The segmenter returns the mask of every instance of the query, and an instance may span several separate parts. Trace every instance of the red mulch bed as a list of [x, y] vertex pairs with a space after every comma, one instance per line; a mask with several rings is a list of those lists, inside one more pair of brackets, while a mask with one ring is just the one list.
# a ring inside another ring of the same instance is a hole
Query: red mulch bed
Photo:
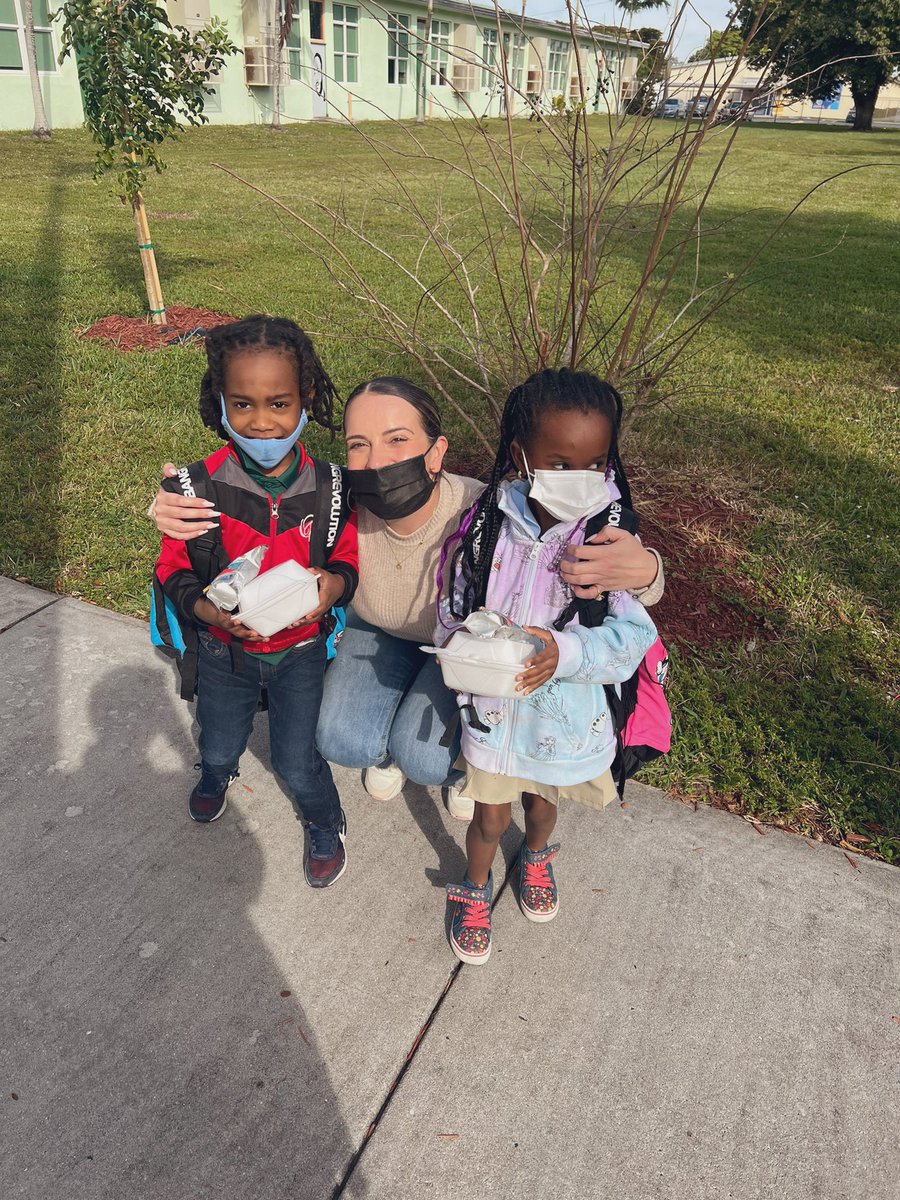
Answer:
[[640, 516], [642, 540], [660, 551], [665, 563], [666, 585], [664, 597], [652, 612], [664, 639], [700, 648], [716, 645], [766, 641], [775, 636], [771, 609], [738, 568], [756, 520], [750, 514], [730, 508], [709, 491], [690, 484], [639, 471], [630, 472], [630, 482]]
[[[151, 350], [163, 348], [179, 336], [201, 327], [208, 330], [214, 326], [237, 321], [236, 317], [204, 309], [171, 304], [166, 310], [168, 325], [160, 326], [151, 324], [147, 318], [114, 315], [103, 318], [80, 335], [86, 338], [100, 340], [123, 352], [137, 350]], [[202, 346], [202, 338], [197, 338], [195, 343]], [[185, 344], [194, 344], [193, 339]]]
[[[718, 645], [770, 640], [775, 634], [763, 601], [752, 585], [737, 572], [755, 518], [723, 503], [709, 491], [643, 467], [631, 467], [629, 477], [636, 508], [641, 518], [641, 541], [659, 550], [665, 563], [666, 593], [652, 613], [665, 641], [702, 648]], [[448, 463], [450, 470], [485, 480], [492, 464], [482, 456], [451, 454]]]

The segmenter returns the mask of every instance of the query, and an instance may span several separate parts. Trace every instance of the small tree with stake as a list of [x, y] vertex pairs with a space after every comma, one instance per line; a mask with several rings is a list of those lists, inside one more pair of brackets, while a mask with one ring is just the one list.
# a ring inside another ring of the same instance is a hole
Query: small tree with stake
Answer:
[[166, 314], [141, 190], [151, 169], [160, 172], [165, 166], [159, 150], [168, 139], [176, 138], [184, 123], [199, 125], [208, 121], [202, 110], [211, 77], [221, 69], [227, 55], [236, 52], [223, 24], [215, 19], [196, 34], [170, 24], [166, 11], [150, 0], [66, 0], [61, 9], [63, 28], [60, 62], [73, 53], [76, 59], [87, 125], [98, 147], [94, 178], [115, 177], [116, 191], [133, 209], [152, 323], [165, 325]]

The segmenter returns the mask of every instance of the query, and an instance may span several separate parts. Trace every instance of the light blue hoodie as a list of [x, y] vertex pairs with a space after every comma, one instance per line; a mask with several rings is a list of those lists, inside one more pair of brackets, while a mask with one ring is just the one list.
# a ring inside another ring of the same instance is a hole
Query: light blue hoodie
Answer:
[[[543, 535], [527, 503], [528, 487], [522, 480], [502, 483], [498, 504], [505, 517], [498, 537], [484, 607], [503, 613], [517, 624], [536, 626], [551, 630], [560, 652], [556, 675], [532, 694], [519, 700], [460, 695], [460, 706], [473, 703], [481, 723], [490, 728], [485, 734], [470, 726], [463, 715], [462, 751], [467, 762], [484, 771], [563, 786], [583, 783], [602, 775], [613, 763], [616, 745], [603, 684], [618, 684], [630, 678], [657, 637], [657, 630], [642, 605], [625, 591], [609, 594], [609, 615], [600, 627], [584, 628], [575, 620], [559, 633], [551, 628], [571, 596], [559, 573], [559, 563], [568, 544], [583, 544], [585, 521], [556, 525]], [[450, 619], [445, 601], [435, 640], [441, 645], [459, 625]]]

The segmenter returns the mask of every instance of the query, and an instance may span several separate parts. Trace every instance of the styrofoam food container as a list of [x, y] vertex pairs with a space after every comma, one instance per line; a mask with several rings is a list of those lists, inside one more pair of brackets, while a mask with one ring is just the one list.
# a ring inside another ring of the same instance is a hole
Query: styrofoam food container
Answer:
[[535, 654], [534, 646], [513, 640], [477, 637], [464, 630], [457, 630], [443, 647], [421, 646], [422, 651], [437, 654], [445, 684], [453, 690], [479, 695], [518, 699], [522, 695], [516, 691], [516, 676], [522, 672], [524, 662]]
[[294, 560], [288, 560], [258, 575], [241, 589], [239, 609], [236, 614], [242, 622], [260, 634], [267, 637], [279, 632], [294, 621], [317, 608], [319, 603], [317, 577]]

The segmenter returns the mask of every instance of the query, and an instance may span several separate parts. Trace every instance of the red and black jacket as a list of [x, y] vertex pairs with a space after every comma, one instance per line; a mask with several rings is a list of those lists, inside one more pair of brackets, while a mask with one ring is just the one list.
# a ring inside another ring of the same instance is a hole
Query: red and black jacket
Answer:
[[[354, 594], [358, 580], [357, 519], [349, 504], [347, 488], [341, 489], [332, 506], [324, 508], [338, 527], [327, 540], [333, 545], [325, 562], [311, 562], [310, 541], [316, 509], [323, 511], [322, 498], [316, 504], [321, 469], [298, 442], [300, 458], [297, 478], [287, 490], [273, 498], [248, 476], [230, 443], [173, 479], [163, 480], [163, 490], [184, 495], [183, 480], [197, 477], [198, 468], [209, 475], [209, 487], [204, 486], [203, 496], [212, 500], [219, 513], [221, 551], [219, 568], [262, 543], [269, 545], [261, 567], [261, 573], [292, 558], [304, 567], [315, 566], [340, 576], [344, 581], [344, 592], [336, 603], [345, 606]], [[193, 607], [211, 579], [201, 579], [193, 567], [188, 543], [164, 535], [155, 571], [158, 581], [183, 618], [197, 625]], [[279, 632], [258, 647], [268, 652], [279, 651], [318, 635], [319, 625], [313, 624]], [[231, 642], [231, 635], [214, 625], [208, 631], [225, 642]], [[329, 472], [341, 470], [332, 464], [327, 464]]]

